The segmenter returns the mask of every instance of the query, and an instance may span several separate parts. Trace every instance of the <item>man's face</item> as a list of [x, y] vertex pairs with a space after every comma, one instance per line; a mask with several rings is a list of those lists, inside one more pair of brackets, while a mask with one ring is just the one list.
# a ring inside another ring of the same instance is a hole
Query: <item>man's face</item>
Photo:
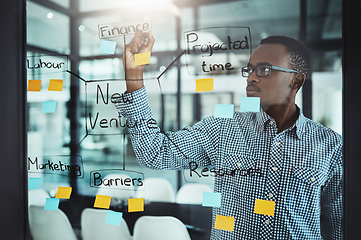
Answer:
[[[293, 100], [294, 100], [295, 92], [290, 86], [291, 81], [294, 75], [293, 73], [288, 73], [272, 69], [270, 75], [261, 77], [257, 76], [255, 70], [248, 78], [246, 92], [248, 97], [260, 97], [261, 105], [263, 108], [268, 107], [273, 105], [286, 104]], [[261, 44], [252, 54], [249, 63], [249, 67], [253, 68], [262, 65], [270, 65], [289, 68], [290, 55], [286, 49], [286, 47], [280, 44]]]

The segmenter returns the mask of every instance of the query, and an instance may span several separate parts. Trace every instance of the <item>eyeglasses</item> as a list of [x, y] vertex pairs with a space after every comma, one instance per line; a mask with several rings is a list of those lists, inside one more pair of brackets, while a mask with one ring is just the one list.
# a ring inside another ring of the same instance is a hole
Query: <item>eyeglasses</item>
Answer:
[[272, 69], [285, 72], [295, 73], [299, 73], [298, 71], [286, 68], [276, 66], [268, 65], [259, 65], [259, 66], [252, 68], [248, 66], [243, 67], [242, 70], [242, 76], [244, 77], [248, 77], [255, 71], [257, 76], [260, 77], [262, 77], [270, 75]]

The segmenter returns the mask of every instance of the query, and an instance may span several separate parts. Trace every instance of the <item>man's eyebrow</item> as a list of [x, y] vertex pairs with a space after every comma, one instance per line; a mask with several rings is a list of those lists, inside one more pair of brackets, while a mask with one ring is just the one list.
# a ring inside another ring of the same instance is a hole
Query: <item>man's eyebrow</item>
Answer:
[[[258, 62], [256, 66], [273, 65], [271, 63], [267, 62]], [[250, 67], [255, 67], [250, 63], [248, 63], [249, 68]]]

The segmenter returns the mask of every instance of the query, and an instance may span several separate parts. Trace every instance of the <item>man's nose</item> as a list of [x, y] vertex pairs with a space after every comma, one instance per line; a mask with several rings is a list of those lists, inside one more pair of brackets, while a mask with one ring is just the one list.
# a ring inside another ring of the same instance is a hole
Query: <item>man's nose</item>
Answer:
[[259, 78], [256, 74], [256, 71], [253, 71], [249, 77], [248, 76], [247, 80], [248, 83], [255, 82], [259, 82]]

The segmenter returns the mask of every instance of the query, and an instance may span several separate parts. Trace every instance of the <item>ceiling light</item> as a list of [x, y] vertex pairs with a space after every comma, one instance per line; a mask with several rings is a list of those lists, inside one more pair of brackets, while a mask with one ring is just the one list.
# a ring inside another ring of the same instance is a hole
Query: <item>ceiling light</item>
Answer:
[[52, 17], [53, 19], [53, 13], [49, 12], [47, 15], [47, 18], [51, 19]]
[[78, 30], [82, 32], [83, 31], [85, 30], [85, 26], [84, 25], [80, 25], [78, 28]]

